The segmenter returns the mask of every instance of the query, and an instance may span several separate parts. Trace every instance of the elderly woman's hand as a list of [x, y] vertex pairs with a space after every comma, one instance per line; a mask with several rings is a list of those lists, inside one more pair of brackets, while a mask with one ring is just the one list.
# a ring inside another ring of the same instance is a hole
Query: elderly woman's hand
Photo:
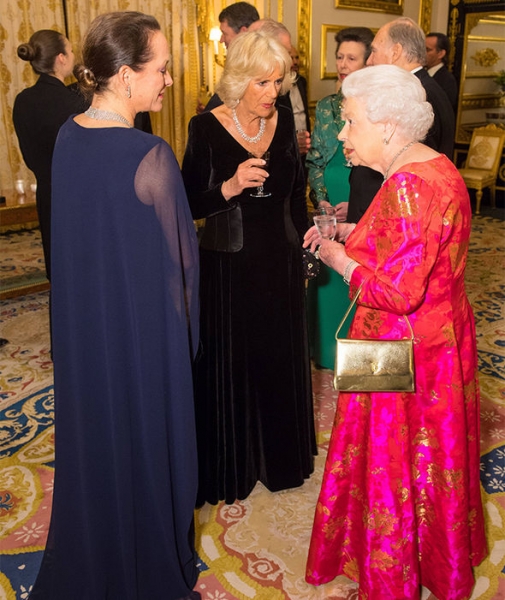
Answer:
[[346, 266], [350, 260], [345, 251], [344, 245], [338, 242], [325, 239], [323, 239], [320, 244], [318, 254], [319, 252], [319, 257], [325, 264], [339, 273], [343, 274]]
[[235, 173], [230, 179], [224, 182], [221, 187], [221, 192], [225, 199], [229, 200], [233, 197], [238, 196], [244, 189], [256, 187], [263, 184], [268, 176], [268, 172], [263, 167], [266, 163], [265, 159], [258, 158], [251, 158], [239, 164]]

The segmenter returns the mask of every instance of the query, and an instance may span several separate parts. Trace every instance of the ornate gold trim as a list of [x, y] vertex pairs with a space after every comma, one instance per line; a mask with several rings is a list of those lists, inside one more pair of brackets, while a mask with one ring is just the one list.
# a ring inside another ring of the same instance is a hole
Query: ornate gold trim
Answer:
[[[298, 22], [297, 26], [298, 32], [298, 51], [303, 65], [307, 66], [311, 64], [311, 39], [312, 21], [311, 4], [312, 0], [298, 0]], [[302, 73], [307, 79], [307, 88], [310, 89], [309, 82], [310, 73], [307, 67], [304, 68]]]
[[371, 1], [367, 0], [335, 0], [335, 7], [337, 8], [358, 10], [389, 13], [403, 15], [403, 0], [386, 1], [376, 0]]
[[432, 10], [433, 0], [421, 0], [420, 4], [419, 13], [419, 24], [425, 33], [426, 34], [430, 32], [431, 28]]
[[461, 103], [461, 108], [468, 110], [484, 109], [489, 108], [498, 108], [500, 105], [500, 99], [498, 96], [491, 94], [483, 94], [481, 95], [467, 95], [463, 96]]
[[[322, 80], [329, 79], [336, 79], [338, 75], [337, 71], [329, 71], [327, 63], [328, 39], [328, 33], [332, 33], [332, 37], [346, 26], [330, 25], [322, 24], [321, 29], [321, 46], [320, 69], [320, 77]], [[333, 66], [335, 69], [335, 60]]]

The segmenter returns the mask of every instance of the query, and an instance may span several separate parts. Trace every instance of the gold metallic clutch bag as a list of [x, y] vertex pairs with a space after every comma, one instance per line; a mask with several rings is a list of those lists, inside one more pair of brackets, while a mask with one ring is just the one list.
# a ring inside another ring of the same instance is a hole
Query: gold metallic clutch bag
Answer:
[[411, 392], [415, 391], [414, 380], [413, 342], [414, 336], [408, 317], [404, 315], [411, 334], [411, 339], [390, 340], [378, 339], [352, 339], [338, 338], [338, 334], [356, 301], [361, 290], [361, 286], [345, 314], [335, 334], [336, 342], [336, 353], [333, 385], [336, 390], [354, 392]]

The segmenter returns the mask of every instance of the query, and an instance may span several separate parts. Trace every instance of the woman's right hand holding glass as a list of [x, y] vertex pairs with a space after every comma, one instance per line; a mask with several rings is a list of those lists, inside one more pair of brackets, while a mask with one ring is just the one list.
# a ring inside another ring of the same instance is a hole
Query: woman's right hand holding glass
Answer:
[[221, 192], [227, 201], [236, 196], [240, 195], [244, 189], [257, 187], [260, 183], [264, 183], [269, 173], [262, 167], [267, 162], [263, 159], [254, 157], [247, 160], [239, 164], [235, 173], [231, 178], [222, 183]]

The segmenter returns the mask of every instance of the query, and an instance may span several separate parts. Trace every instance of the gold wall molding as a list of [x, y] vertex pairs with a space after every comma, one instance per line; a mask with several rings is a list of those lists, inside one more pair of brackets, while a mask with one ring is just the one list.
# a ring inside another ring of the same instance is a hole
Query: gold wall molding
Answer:
[[379, 12], [401, 15], [403, 14], [403, 0], [389, 0], [385, 1], [377, 0], [335, 0], [335, 7], [345, 9]]
[[426, 34], [431, 31], [432, 9], [433, 4], [433, 0], [421, 0], [420, 4], [419, 13], [419, 17], [418, 21], [421, 28]]
[[298, 34], [298, 50], [303, 67], [301, 70], [303, 76], [307, 77], [307, 84], [309, 90], [310, 86], [308, 79], [310, 75], [306, 66], [311, 64], [312, 58], [311, 48], [312, 42], [312, 0], [298, 0], [298, 22], [297, 26]]

